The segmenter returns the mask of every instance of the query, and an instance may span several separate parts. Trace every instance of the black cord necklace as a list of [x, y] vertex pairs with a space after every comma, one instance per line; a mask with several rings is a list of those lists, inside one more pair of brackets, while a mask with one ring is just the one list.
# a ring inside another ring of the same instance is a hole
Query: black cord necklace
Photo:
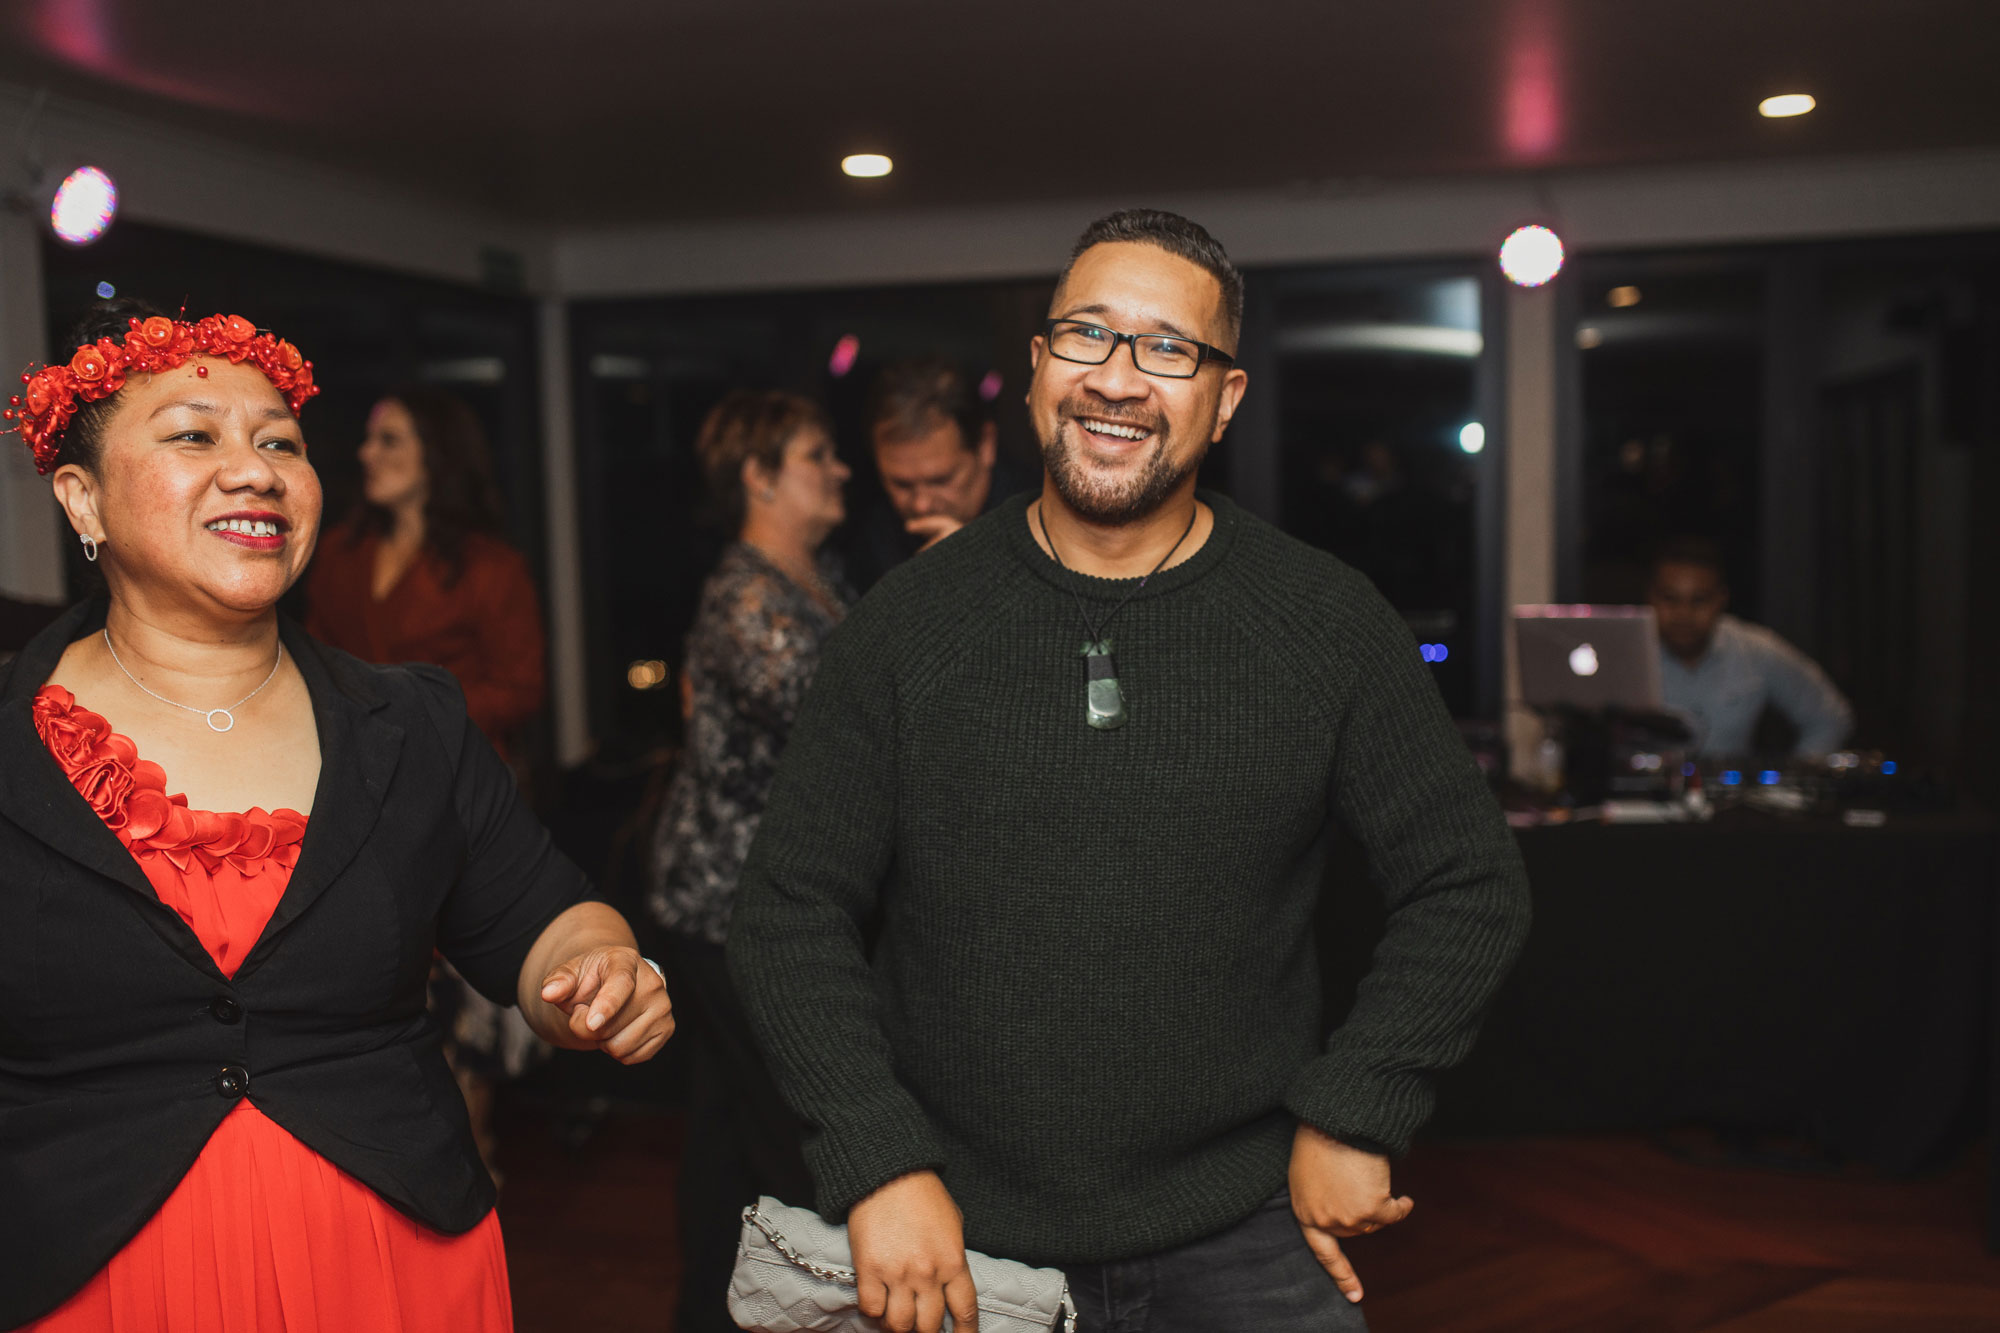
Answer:
[[[1151, 577], [1160, 572], [1191, 533], [1199, 513], [1199, 505], [1195, 505], [1183, 533], [1147, 574], [1139, 579], [1099, 622], [1093, 622], [1077, 587], [1069, 586], [1088, 637], [1080, 651], [1087, 667], [1086, 722], [1091, 728], [1109, 730], [1123, 726], [1128, 716], [1118, 678], [1112, 642], [1107, 633], [1114, 618], [1146, 584]], [[1048, 533], [1039, 500], [1034, 509], [1043, 541], [1059, 568], [1070, 574]]]

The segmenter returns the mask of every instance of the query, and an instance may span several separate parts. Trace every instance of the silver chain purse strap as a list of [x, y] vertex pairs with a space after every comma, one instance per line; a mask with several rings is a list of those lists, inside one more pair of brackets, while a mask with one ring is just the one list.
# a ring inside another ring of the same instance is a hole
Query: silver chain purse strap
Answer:
[[[800, 1254], [753, 1204], [743, 1210], [744, 1219], [754, 1224], [786, 1259], [815, 1277], [848, 1286], [858, 1285], [857, 1275], [851, 1270], [820, 1265]], [[1067, 1333], [1074, 1333], [1073, 1326]]]

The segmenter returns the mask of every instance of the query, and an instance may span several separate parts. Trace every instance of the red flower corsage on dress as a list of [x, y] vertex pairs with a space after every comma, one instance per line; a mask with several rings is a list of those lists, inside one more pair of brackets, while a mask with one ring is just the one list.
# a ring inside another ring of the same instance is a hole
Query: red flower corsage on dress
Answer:
[[113, 731], [105, 718], [77, 705], [73, 694], [59, 685], [45, 685], [34, 698], [33, 715], [38, 733], [72, 783], [123, 844], [135, 851], [157, 851], [184, 872], [198, 859], [211, 872], [226, 862], [247, 873], [257, 861], [272, 857], [288, 869], [296, 865], [307, 819], [295, 811], [224, 813], [189, 810], [184, 794], [167, 795], [165, 771], [157, 764], [140, 758], [132, 741]]

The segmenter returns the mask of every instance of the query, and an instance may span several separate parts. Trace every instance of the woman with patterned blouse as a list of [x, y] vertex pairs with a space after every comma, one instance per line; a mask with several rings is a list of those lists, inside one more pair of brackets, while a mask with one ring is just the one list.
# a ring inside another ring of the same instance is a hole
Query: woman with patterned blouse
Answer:
[[734, 891], [792, 723], [817, 665], [822, 642], [843, 616], [848, 600], [839, 579], [820, 557], [821, 546], [845, 516], [842, 487], [850, 472], [835, 454], [829, 422], [815, 403], [789, 393], [740, 391], [727, 396], [708, 416], [695, 445], [711, 495], [735, 538], [706, 582], [685, 652], [686, 743], [656, 838], [652, 910], [668, 931], [678, 1016], [691, 1048], [693, 1096], [679, 1179], [682, 1282], [676, 1328], [683, 1333], [734, 1328], [724, 1304], [742, 1208], [765, 1192], [788, 1202], [809, 1202], [812, 1188], [800, 1151], [801, 1128], [770, 1080], [727, 978], [723, 954]]

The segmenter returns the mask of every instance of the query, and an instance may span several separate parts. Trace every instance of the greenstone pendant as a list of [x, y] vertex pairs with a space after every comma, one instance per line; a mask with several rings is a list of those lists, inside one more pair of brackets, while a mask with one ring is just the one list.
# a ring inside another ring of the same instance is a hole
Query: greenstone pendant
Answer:
[[1117, 674], [1111, 639], [1096, 642], [1086, 642], [1079, 653], [1086, 659], [1087, 679], [1086, 722], [1093, 729], [1110, 730], [1123, 726], [1127, 719], [1127, 713]]

